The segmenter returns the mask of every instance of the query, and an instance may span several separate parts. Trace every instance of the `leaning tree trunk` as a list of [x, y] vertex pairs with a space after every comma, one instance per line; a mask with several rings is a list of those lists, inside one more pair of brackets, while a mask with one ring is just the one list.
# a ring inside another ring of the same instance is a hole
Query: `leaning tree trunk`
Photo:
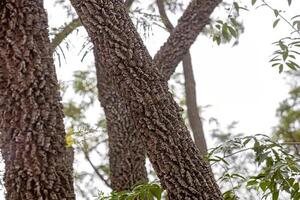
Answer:
[[[100, 50], [96, 53], [99, 58], [103, 74], [112, 84], [114, 91], [124, 102], [130, 110], [136, 131], [135, 137], [141, 137], [145, 144], [146, 151], [155, 170], [164, 188], [166, 188], [170, 199], [191, 199], [220, 200], [222, 196], [207, 164], [201, 159], [199, 151], [192, 140], [180, 114], [181, 110], [174, 100], [168, 89], [166, 80], [157, 69], [160, 64], [169, 69], [170, 65], [176, 65], [183, 57], [199, 33], [209, 20], [205, 21], [201, 24], [195, 23], [204, 16], [207, 18], [218, 4], [219, 0], [193, 0], [187, 10], [189, 11], [181, 20], [183, 26], [175, 29], [165, 46], [160, 50], [161, 54], [153, 62], [149, 54], [129, 17], [121, 0], [100, 0], [96, 1], [90, 0], [71, 0], [94, 44]], [[189, 19], [193, 28], [186, 27]], [[192, 31], [186, 36], [186, 31]], [[186, 18], [190, 14], [192, 18]]]
[[1, 138], [0, 143], [1, 151], [5, 164], [5, 173], [4, 178], [7, 200], [70, 200], [75, 199], [73, 188], [72, 170], [66, 159], [65, 136], [62, 107], [60, 100], [59, 89], [52, 57], [51, 47], [48, 35], [47, 15], [44, 9], [42, 0], [2, 0], [0, 3], [0, 128]]
[[[148, 182], [146, 167], [145, 168], [146, 153], [141, 141], [140, 138], [134, 137], [134, 133], [135, 131], [129, 110], [120, 98], [117, 97], [115, 92], [109, 87], [109, 84], [105, 78], [99, 70], [97, 70], [97, 86], [99, 94], [99, 99], [106, 115], [109, 150], [109, 156], [110, 174], [109, 172], [110, 182], [109, 186], [115, 191], [131, 190], [137, 184]], [[55, 35], [54, 39], [52, 41], [53, 52], [57, 46], [59, 46], [64, 39], [77, 28], [82, 25], [79, 19], [75, 19], [65, 26], [62, 31]], [[135, 0], [126, 0], [124, 3], [128, 11]], [[95, 54], [96, 61], [95, 64], [100, 66], [100, 62]], [[100, 69], [100, 67], [96, 67], [96, 69]]]
[[107, 123], [107, 129], [109, 140], [109, 154], [110, 176], [111, 186], [114, 191], [130, 190], [134, 186], [138, 184], [148, 182], [147, 173], [145, 165], [146, 153], [143, 145], [141, 139], [135, 136], [134, 122], [131, 117], [130, 108], [126, 105], [126, 101], [113, 90], [111, 81], [105, 74], [98, 55], [99, 50], [95, 46], [94, 50], [95, 54], [95, 62], [97, 74], [97, 86], [99, 94], [99, 99], [104, 109]]

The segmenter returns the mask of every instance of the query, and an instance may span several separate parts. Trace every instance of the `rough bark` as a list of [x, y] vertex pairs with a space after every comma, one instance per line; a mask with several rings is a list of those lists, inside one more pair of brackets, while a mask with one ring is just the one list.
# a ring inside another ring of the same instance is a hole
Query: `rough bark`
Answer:
[[[185, 90], [186, 102], [188, 118], [192, 131], [194, 139], [196, 145], [200, 151], [201, 155], [206, 155], [207, 153], [207, 146], [205, 138], [203, 126], [201, 118], [200, 118], [197, 104], [196, 89], [196, 85], [194, 77], [192, 62], [192, 60], [189, 50], [186, 55], [183, 58], [182, 62], [185, 81]], [[173, 31], [174, 27], [168, 17], [165, 8], [164, 4], [164, 0], [156, 0], [156, 1], [162, 21], [166, 28], [170, 33]]]
[[140, 138], [136, 137], [132, 116], [126, 103], [120, 95], [113, 90], [111, 81], [105, 74], [104, 68], [101, 66], [101, 62], [99, 56], [99, 51], [95, 45], [94, 49], [97, 78], [97, 86], [99, 94], [99, 99], [104, 109], [107, 123], [107, 129], [109, 141], [109, 154], [110, 176], [111, 186], [114, 191], [120, 191], [132, 189], [132, 187], [140, 183], [144, 183], [148, 181], [147, 177], [147, 173], [145, 165], [146, 153], [144, 147]]
[[[104, 109], [107, 121], [107, 129], [109, 140], [109, 154], [110, 176], [110, 185], [106, 180], [102, 179], [106, 185], [110, 186], [115, 191], [120, 191], [132, 189], [132, 187], [140, 183], [143, 183], [148, 181], [145, 163], [146, 155], [145, 150], [140, 139], [133, 137], [134, 129], [130, 113], [123, 102], [112, 90], [107, 88], [109, 85], [101, 73], [97, 70], [97, 86], [99, 93], [99, 99], [101, 100], [101, 104]], [[56, 34], [52, 41], [52, 46], [54, 50], [69, 34], [82, 25], [79, 19], [77, 18], [64, 27], [58, 34]], [[128, 10], [129, 10], [135, 0], [126, 0], [124, 4]], [[100, 65], [100, 61], [97, 59], [97, 55], [95, 55], [95, 65]], [[100, 67], [95, 68], [100, 70]]]
[[5, 162], [5, 173], [4, 178], [7, 200], [71, 200], [75, 199], [73, 188], [72, 169], [67, 165], [65, 136], [62, 107], [60, 100], [59, 89], [52, 57], [51, 47], [48, 35], [47, 15], [44, 9], [42, 0], [2, 0], [0, 3], [0, 72], [1, 76], [0, 81], [0, 128], [1, 138], [0, 142], [1, 152]]
[[[78, 13], [81, 20], [93, 42], [94, 46], [101, 50], [96, 52], [100, 62], [103, 74], [108, 80], [112, 82], [113, 90], [116, 94], [117, 98], [121, 99], [130, 110], [134, 125], [135, 130], [137, 130], [135, 137], [141, 137], [145, 144], [146, 150], [151, 162], [159, 177], [163, 186], [168, 192], [169, 199], [203, 199], [208, 200], [222, 199], [222, 196], [216, 183], [210, 172], [208, 165], [201, 159], [199, 151], [196, 147], [192, 140], [180, 114], [181, 110], [172, 97], [165, 79], [157, 69], [158, 65], [166, 66], [164, 62], [157, 62], [153, 63], [149, 54], [135, 28], [121, 0], [100, 0], [96, 1], [92, 0], [70, 0]], [[187, 11], [193, 11], [196, 13], [190, 13], [191, 16], [183, 16], [192, 20], [192, 26], [196, 27], [190, 31], [202, 31], [198, 27], [195, 18], [202, 19], [202, 15], [197, 14], [202, 11], [209, 16], [219, 2], [218, 0], [193, 0]], [[194, 34], [184, 37], [180, 33], [176, 33], [174, 38], [187, 40], [181, 42], [175, 41], [176, 56], [180, 56], [178, 61], [180, 61], [191, 45]], [[162, 50], [162, 55], [168, 55], [169, 49], [166, 48]], [[185, 32], [182, 28], [177, 30]], [[202, 28], [206, 24], [201, 24]], [[171, 62], [175, 65], [179, 63]]]
[[189, 47], [193, 44], [199, 34], [205, 25], [209, 24], [212, 11], [215, 7], [213, 7], [221, 1], [219, 0], [192, 0], [188, 7], [178, 21], [177, 25], [171, 32], [170, 36], [166, 42], [155, 55], [153, 61], [155, 66], [160, 66], [160, 71], [163, 71], [167, 81], [174, 72], [178, 63], [182, 60], [184, 55], [189, 51]]

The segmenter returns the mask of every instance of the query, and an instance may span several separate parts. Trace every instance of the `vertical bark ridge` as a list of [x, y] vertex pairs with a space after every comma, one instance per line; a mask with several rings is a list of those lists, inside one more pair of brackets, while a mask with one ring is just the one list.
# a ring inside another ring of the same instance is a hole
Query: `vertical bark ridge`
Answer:
[[[100, 49], [98, 54], [104, 74], [112, 83], [114, 91], [125, 101], [125, 105], [129, 107], [133, 118], [135, 130], [140, 130], [135, 137], [141, 137], [145, 143], [145, 146], [151, 162], [159, 177], [163, 186], [168, 192], [169, 199], [197, 199], [210, 200], [223, 199], [220, 191], [209, 171], [209, 167], [201, 158], [198, 150], [192, 140], [180, 114], [181, 110], [174, 100], [171, 94], [168, 90], [168, 86], [165, 79], [153, 64], [150, 56], [127, 13], [122, 1], [120, 0], [87, 0], [83, 1], [77, 0], [71, 0], [91, 38], [95, 46]], [[194, 0], [192, 4], [199, 3], [199, 0]], [[207, 6], [208, 1], [201, 1]]]
[[2, 0], [0, 3], [0, 72], [1, 76], [0, 81], [0, 132], [1, 136], [0, 144], [1, 150], [5, 163], [5, 173], [4, 177], [7, 200], [71, 200], [75, 199], [73, 188], [72, 171], [71, 165], [67, 165], [65, 136], [62, 107], [60, 100], [59, 89], [52, 57], [51, 47], [48, 35], [47, 15], [44, 9], [42, 0]]

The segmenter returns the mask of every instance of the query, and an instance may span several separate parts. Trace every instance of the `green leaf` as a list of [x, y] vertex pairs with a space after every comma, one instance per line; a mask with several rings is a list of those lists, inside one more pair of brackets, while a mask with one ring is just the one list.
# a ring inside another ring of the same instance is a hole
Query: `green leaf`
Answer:
[[247, 186], [249, 186], [247, 187], [257, 185], [259, 183], [255, 180], [251, 180], [247, 182]]
[[162, 188], [159, 187], [161, 186], [156, 185], [152, 185], [149, 190], [150, 190], [150, 191], [153, 195], [154, 196], [158, 199], [156, 200], [161, 200], [162, 192], [163, 192]]
[[213, 41], [215, 41], [219, 46], [221, 42], [221, 40], [220, 36], [216, 35], [213, 36]]
[[273, 10], [276, 17], [278, 17], [279, 13], [280, 12], [276, 9]]
[[255, 4], [257, 0], [251, 0], [251, 4], [254, 5], [255, 5]]
[[237, 38], [237, 32], [234, 30], [235, 29], [230, 26], [228, 26], [228, 29], [231, 34], [234, 38]]
[[235, 9], [237, 12], [238, 14], [239, 12], [239, 10], [240, 8], [237, 2], [234, 2], [233, 5]]
[[293, 63], [289, 62], [287, 62], [286, 65], [293, 70], [297, 71], [297, 69]]
[[263, 181], [259, 184], [261, 185], [259, 185], [263, 192], [265, 192], [267, 188], [269, 183], [267, 181]]
[[222, 28], [222, 36], [227, 40], [229, 40], [230, 39], [228, 31], [228, 27], [227, 23], [224, 23], [223, 27]]
[[239, 25], [235, 18], [230, 18], [231, 23], [236, 27], [240, 26]]
[[286, 60], [289, 54], [289, 52], [290, 51], [286, 50], [282, 52], [282, 56], [284, 61]]
[[279, 73], [282, 73], [283, 69], [283, 64], [280, 64], [279, 69]]
[[297, 20], [293, 22], [293, 26], [297, 28], [299, 31], [300, 29], [300, 20]]
[[275, 20], [273, 24], [273, 28], [275, 28], [280, 20], [280, 17], [279, 19]]
[[272, 192], [272, 200], [278, 200], [279, 195], [279, 191], [275, 190], [277, 191]]

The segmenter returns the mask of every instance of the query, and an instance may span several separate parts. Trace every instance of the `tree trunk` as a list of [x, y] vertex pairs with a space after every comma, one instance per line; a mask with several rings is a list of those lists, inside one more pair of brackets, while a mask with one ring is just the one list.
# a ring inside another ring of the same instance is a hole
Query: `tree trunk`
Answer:
[[196, 145], [200, 151], [201, 155], [206, 155], [207, 153], [207, 146], [203, 128], [203, 126], [201, 118], [200, 118], [197, 104], [196, 91], [194, 76], [193, 71], [192, 61], [190, 53], [188, 52], [184, 57], [182, 63], [183, 61], [183, 68], [185, 80], [185, 90], [186, 98], [187, 112], [190, 125], [193, 133], [194, 139]]
[[109, 154], [110, 176], [111, 186], [114, 191], [130, 190], [134, 186], [140, 183], [144, 183], [148, 181], [147, 177], [147, 173], [145, 165], [146, 153], [144, 147], [140, 138], [136, 137], [132, 116], [129, 109], [130, 109], [126, 104], [125, 100], [112, 88], [112, 83], [105, 74], [104, 69], [101, 65], [101, 62], [98, 56], [99, 51], [95, 46], [94, 50], [95, 54], [95, 59], [97, 78], [97, 86], [99, 94], [99, 99], [104, 109], [107, 123], [107, 129], [109, 140]]
[[[211, 173], [207, 164], [201, 159], [199, 150], [196, 147], [192, 140], [180, 114], [181, 110], [172, 97], [165, 79], [157, 69], [157, 65], [163, 65], [168, 67], [176, 64], [180, 61], [208, 20], [201, 24], [195, 23], [198, 19], [202, 19], [203, 15], [207, 18], [218, 4], [219, 0], [193, 0], [187, 10], [193, 13], [187, 13], [192, 15], [192, 28], [188, 36], [182, 37], [181, 33], [184, 34], [187, 27], [178, 27], [178, 31], [171, 39], [167, 41], [166, 46], [175, 41], [175, 48], [170, 49], [165, 46], [161, 49], [162, 55], [170, 55], [169, 53], [174, 52], [175, 59], [171, 63], [167, 65], [171, 58], [166, 59], [166, 63], [161, 56], [153, 62], [149, 54], [135, 28], [121, 0], [100, 0], [96, 1], [90, 0], [71, 0], [94, 45], [94, 46], [101, 50], [96, 53], [100, 62], [103, 74], [112, 84], [114, 91], [130, 110], [136, 132], [134, 137], [141, 137], [145, 144], [146, 151], [155, 170], [162, 183], [163, 187], [167, 189], [169, 199], [196, 199], [215, 200], [223, 199], [220, 191]], [[189, 18], [183, 18], [182, 23], [183, 25]]]
[[[148, 182], [147, 173], [145, 165], [146, 153], [142, 143], [139, 138], [133, 137], [134, 128], [130, 113], [121, 99], [117, 97], [114, 91], [108, 88], [108, 84], [102, 74], [97, 70], [97, 85], [99, 93], [99, 99], [105, 112], [107, 124], [107, 130], [109, 141], [109, 157], [111, 188], [115, 191], [120, 191], [132, 189], [132, 187], [140, 183]], [[53, 50], [71, 33], [82, 24], [79, 19], [75, 19], [64, 27], [62, 31], [55, 35], [54, 39], [52, 41], [52, 46]], [[124, 3], [127, 9], [129, 10], [135, 0], [126, 0]], [[99, 65], [100, 61], [96, 59], [95, 65]], [[95, 68], [100, 70], [100, 66]]]
[[0, 5], [0, 99], [0, 127], [1, 139], [0, 144], [1, 150], [5, 163], [5, 173], [4, 178], [7, 200], [71, 200], [75, 199], [73, 187], [72, 169], [67, 159], [62, 107], [60, 100], [59, 89], [52, 57], [51, 47], [48, 35], [47, 15], [44, 9], [42, 0], [20, 0], [16, 1], [10, 0], [1, 0]]

